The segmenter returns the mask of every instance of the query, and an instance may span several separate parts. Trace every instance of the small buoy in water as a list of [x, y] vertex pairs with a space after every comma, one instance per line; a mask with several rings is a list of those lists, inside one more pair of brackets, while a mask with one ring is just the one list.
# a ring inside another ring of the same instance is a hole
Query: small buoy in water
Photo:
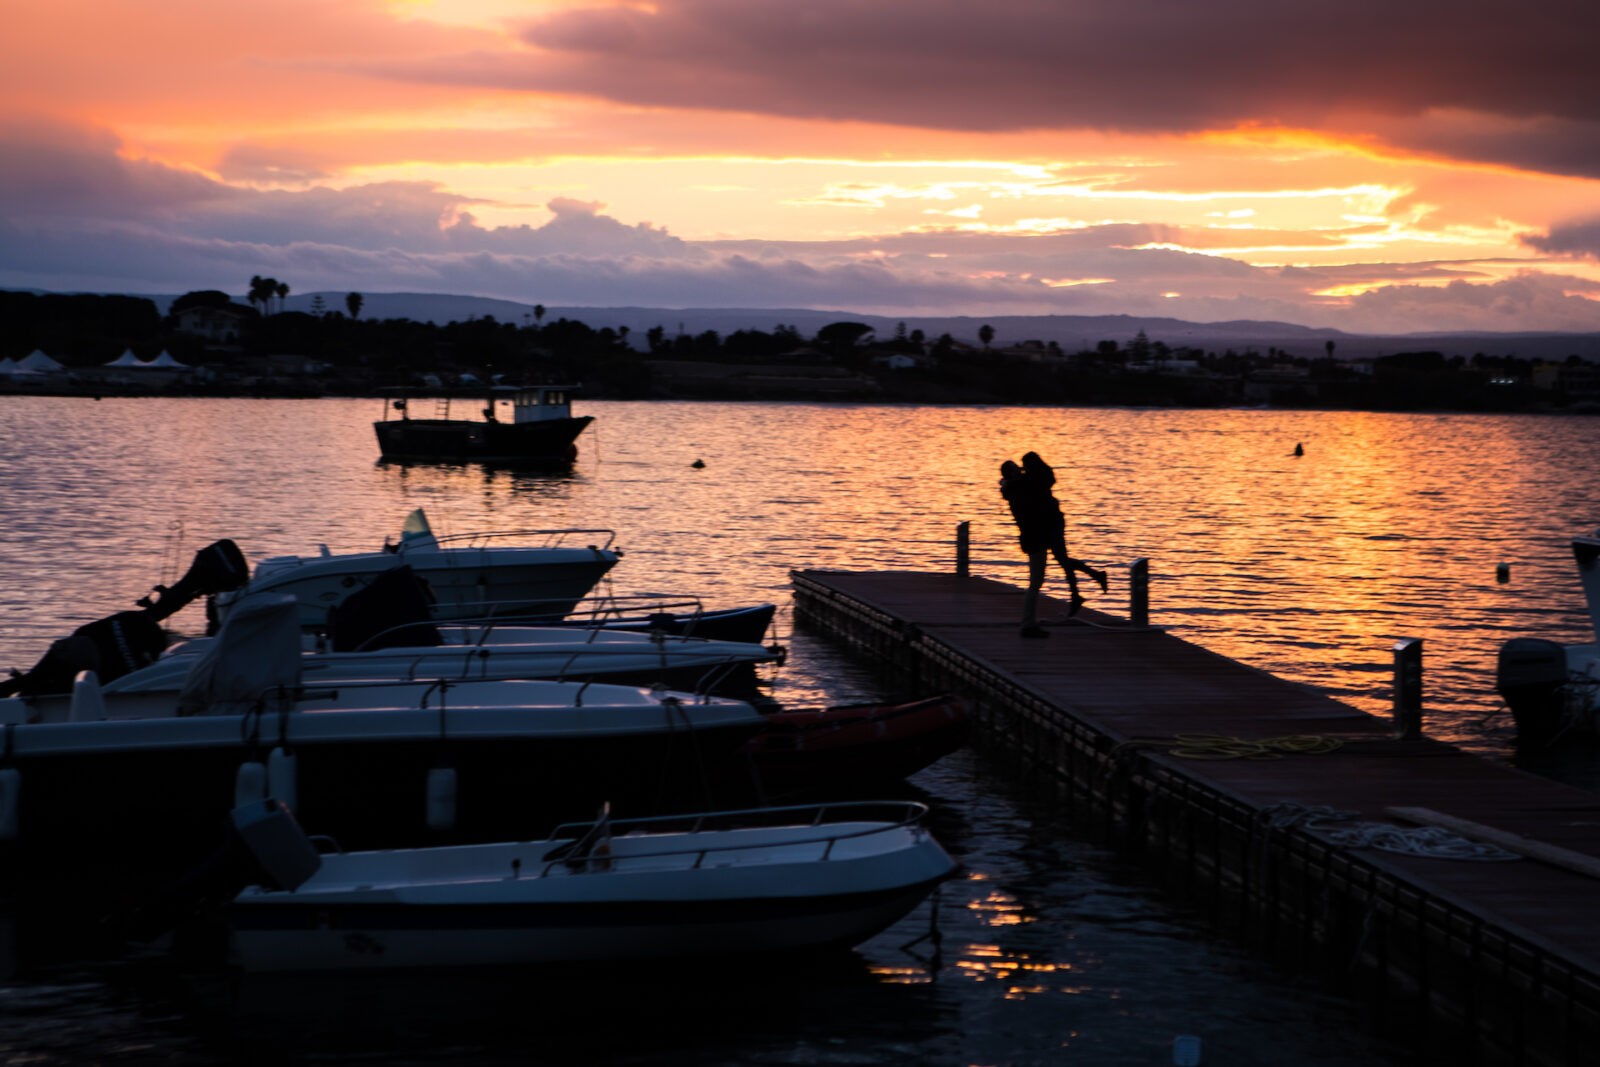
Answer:
[[267, 795], [276, 798], [292, 813], [297, 809], [297, 785], [296, 756], [280, 746], [273, 749], [269, 755], [266, 770]]
[[1293, 452], [1293, 456], [1299, 457], [1304, 455], [1303, 443], [1297, 442]]
[[21, 784], [21, 775], [19, 770], [13, 767], [0, 769], [0, 840], [16, 840], [20, 832], [19, 808]]
[[1498, 583], [1505, 583], [1509, 581], [1510, 575], [1510, 567], [1509, 563], [1502, 562], [1497, 565], [1496, 572], [1496, 578]]
[[236, 773], [235, 796], [234, 807], [242, 807], [254, 801], [258, 801], [265, 797], [267, 778], [265, 765], [256, 759], [241, 763]]
[[426, 795], [426, 824], [431, 830], [440, 831], [453, 829], [456, 822], [457, 790], [456, 770], [449, 767], [437, 767], [429, 770], [427, 777]]
[[690, 465], [696, 469], [703, 469], [706, 465], [703, 460], [698, 458]]

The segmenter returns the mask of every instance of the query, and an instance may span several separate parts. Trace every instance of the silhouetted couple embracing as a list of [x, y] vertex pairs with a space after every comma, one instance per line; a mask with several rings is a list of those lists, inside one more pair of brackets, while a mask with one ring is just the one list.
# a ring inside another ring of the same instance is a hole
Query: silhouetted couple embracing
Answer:
[[1072, 595], [1067, 616], [1075, 615], [1085, 601], [1079, 590], [1077, 575], [1080, 571], [1096, 582], [1103, 593], [1107, 587], [1107, 574], [1068, 554], [1065, 538], [1065, 519], [1053, 489], [1056, 480], [1054, 471], [1036, 452], [1030, 451], [1023, 456], [1020, 464], [1007, 459], [1001, 466], [1000, 490], [1018, 526], [1020, 546], [1029, 559], [1029, 580], [1025, 596], [1021, 635], [1028, 638], [1043, 638], [1050, 635], [1037, 622], [1038, 598], [1044, 582], [1049, 557], [1053, 555], [1064, 571]]

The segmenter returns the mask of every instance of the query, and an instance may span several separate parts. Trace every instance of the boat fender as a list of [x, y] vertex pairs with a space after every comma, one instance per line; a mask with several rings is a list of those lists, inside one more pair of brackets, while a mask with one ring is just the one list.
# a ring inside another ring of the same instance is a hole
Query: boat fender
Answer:
[[449, 830], [455, 828], [457, 809], [457, 771], [450, 767], [435, 767], [428, 771], [426, 791], [426, 823], [429, 829], [437, 831]]
[[21, 786], [21, 773], [16, 767], [0, 768], [0, 840], [9, 841], [17, 840], [20, 835], [20, 822], [19, 809]]
[[297, 757], [282, 746], [277, 746], [269, 753], [266, 769], [266, 791], [267, 795], [277, 798], [292, 812], [298, 809], [297, 790]]
[[258, 801], [267, 795], [267, 778], [265, 765], [257, 759], [241, 763], [236, 773], [234, 807], [241, 807], [254, 801]]

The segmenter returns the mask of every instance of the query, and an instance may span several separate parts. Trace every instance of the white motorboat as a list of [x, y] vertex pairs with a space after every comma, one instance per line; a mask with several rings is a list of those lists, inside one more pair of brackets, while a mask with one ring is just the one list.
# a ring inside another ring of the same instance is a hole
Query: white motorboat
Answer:
[[490, 612], [562, 618], [590, 593], [620, 559], [612, 531], [600, 529], [522, 530], [435, 536], [422, 508], [407, 517], [399, 542], [370, 552], [332, 553], [324, 545], [317, 556], [281, 555], [260, 560], [243, 588], [214, 594], [209, 605], [218, 625], [242, 597], [263, 592], [288, 593], [301, 602], [301, 625], [308, 629], [326, 628], [330, 610], [385, 572], [406, 564], [431, 587], [435, 619], [479, 618]]
[[[597, 628], [517, 626], [441, 626], [433, 628], [440, 643], [345, 651], [319, 650], [314, 638], [306, 637], [302, 669], [305, 684], [313, 686], [360, 681], [481, 681], [505, 679], [577, 680], [665, 686], [696, 692], [753, 693], [756, 685], [755, 665], [783, 661], [783, 648], [678, 635]], [[199, 638], [173, 645], [156, 662], [103, 685], [105, 694], [179, 691], [190, 668], [216, 638]]]
[[1502, 644], [1497, 663], [1497, 689], [1513, 714], [1520, 739], [1547, 740], [1566, 732], [1600, 733], [1600, 530], [1593, 536], [1573, 537], [1572, 549], [1596, 642], [1566, 644], [1535, 637], [1516, 637]]
[[270, 876], [240, 893], [228, 908], [234, 962], [248, 972], [320, 971], [520, 964], [566, 964], [854, 947], [907, 915], [956, 869], [954, 862], [923, 825], [926, 807], [914, 802], [860, 802], [631, 820], [602, 819], [563, 827], [544, 840], [430, 848], [317, 854], [272, 799], [239, 809], [234, 822]]
[[485, 681], [304, 685], [297, 603], [289, 596], [251, 598], [231, 616], [213, 649], [195, 657], [180, 693], [106, 694], [86, 672], [70, 699], [0, 698], [0, 875], [80, 879], [84, 870], [118, 869], [118, 887], [131, 890], [189, 864], [215, 841], [238, 798], [264, 794], [268, 783], [311, 823], [355, 847], [388, 847], [434, 840], [493, 840], [589, 811], [601, 800], [628, 797], [641, 804], [685, 795], [705, 805], [704, 765], [729, 766], [741, 746], [765, 725], [763, 713], [744, 701], [625, 686], [551, 681]]

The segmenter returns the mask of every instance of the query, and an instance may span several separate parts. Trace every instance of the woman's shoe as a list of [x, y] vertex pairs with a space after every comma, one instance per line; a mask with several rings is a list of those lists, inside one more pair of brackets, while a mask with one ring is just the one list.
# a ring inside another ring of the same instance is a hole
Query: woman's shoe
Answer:
[[1068, 608], [1067, 617], [1074, 617], [1086, 602], [1085, 598], [1079, 594], [1073, 593], [1071, 597], [1069, 609]]
[[1108, 577], [1107, 572], [1103, 569], [1092, 572], [1094, 578], [1098, 584], [1102, 593], [1107, 592]]

